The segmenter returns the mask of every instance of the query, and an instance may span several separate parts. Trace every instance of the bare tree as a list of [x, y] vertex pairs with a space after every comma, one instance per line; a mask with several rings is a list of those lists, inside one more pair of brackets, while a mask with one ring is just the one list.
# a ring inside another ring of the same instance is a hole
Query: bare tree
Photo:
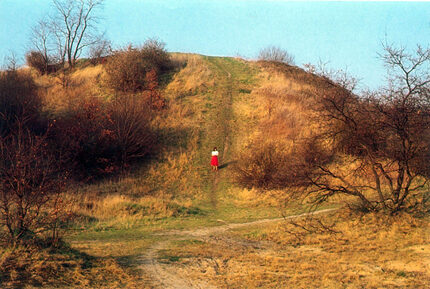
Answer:
[[33, 55], [32, 59], [36, 58], [36, 54], [40, 60], [40, 65], [44, 67], [41, 72], [47, 72], [48, 68], [48, 65], [50, 61], [50, 55], [52, 51], [53, 47], [52, 38], [52, 33], [51, 26], [48, 20], [44, 19], [40, 19], [37, 23], [32, 29], [31, 36], [31, 42], [34, 50], [28, 53], [29, 57], [32, 53]]
[[310, 73], [320, 76], [328, 80], [332, 81], [338, 85], [346, 89], [351, 91], [355, 91], [359, 83], [359, 79], [356, 78], [349, 73], [347, 68], [343, 69], [334, 69], [329, 67], [329, 62], [325, 62], [320, 59], [316, 64], [307, 63], [303, 65], [305, 70]]
[[[298, 191], [314, 197], [313, 203], [317, 205], [336, 195], [346, 195], [358, 200], [361, 208], [368, 210], [385, 210], [392, 213], [404, 209], [422, 207], [429, 199], [425, 192], [430, 175], [430, 105], [429, 100], [430, 76], [428, 68], [430, 64], [430, 51], [419, 48], [412, 54], [408, 54], [404, 48], [399, 49], [386, 45], [381, 57], [389, 68], [389, 85], [378, 92], [359, 97], [347, 90], [332, 89], [324, 92], [320, 97], [320, 108], [324, 127], [323, 132], [313, 139], [312, 146], [304, 146], [304, 155], [293, 171], [307, 172], [296, 178], [297, 186], [304, 190]], [[318, 154], [325, 157], [314, 157]]]
[[105, 57], [112, 53], [112, 46], [110, 41], [105, 39], [101, 39], [98, 43], [96, 43], [90, 47], [89, 57], [90, 57], [92, 64], [96, 64], [101, 62]]
[[285, 50], [279, 47], [275, 46], [269, 46], [265, 48], [260, 50], [258, 57], [259, 60], [272, 61], [285, 63], [290, 65], [294, 65], [294, 57]]
[[103, 0], [81, 0], [77, 1], [71, 0], [52, 0], [57, 13], [53, 19], [52, 25], [57, 44], [58, 52], [60, 60], [63, 64], [67, 60], [70, 67], [73, 67], [83, 50], [100, 41], [100, 37], [97, 33], [97, 29], [95, 25], [99, 19], [95, 15], [96, 10], [102, 5]]

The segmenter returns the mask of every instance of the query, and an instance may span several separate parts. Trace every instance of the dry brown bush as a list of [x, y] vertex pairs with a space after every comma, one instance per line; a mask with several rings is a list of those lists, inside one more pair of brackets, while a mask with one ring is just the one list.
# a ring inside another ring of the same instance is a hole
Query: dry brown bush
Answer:
[[31, 240], [41, 236], [50, 230], [53, 243], [58, 239], [58, 222], [63, 216], [64, 210], [58, 210], [61, 202], [59, 194], [64, 185], [66, 172], [59, 168], [61, 156], [55, 155], [46, 136], [49, 129], [47, 122], [41, 119], [40, 112], [42, 102], [36, 90], [36, 86], [31, 76], [25, 72], [12, 68], [6, 71], [0, 72], [0, 193], [1, 197], [0, 208], [0, 227], [3, 241], [10, 243], [16, 243], [27, 239]]
[[45, 58], [41, 52], [35, 51], [30, 51], [25, 55], [27, 65], [37, 70], [40, 74], [44, 74], [48, 72], [48, 59], [45, 59]]
[[79, 100], [57, 119], [54, 126], [50, 137], [56, 145], [58, 151], [64, 156], [66, 163], [78, 176], [88, 178], [116, 172], [125, 168], [132, 162], [142, 159], [154, 151], [155, 136], [150, 127], [151, 112], [147, 101], [139, 95], [122, 95], [107, 103], [96, 97], [86, 97]]
[[148, 40], [141, 48], [135, 48], [130, 45], [128, 48], [115, 51], [111, 57], [108, 60], [105, 67], [107, 76], [106, 79], [106, 83], [109, 87], [122, 92], [135, 92], [145, 90], [147, 87], [146, 74], [153, 69], [158, 75], [171, 67], [170, 57], [164, 48], [164, 44], [154, 40]]
[[5, 135], [15, 128], [18, 122], [23, 126], [29, 127], [30, 126], [36, 127], [39, 121], [39, 113], [41, 105], [41, 100], [36, 91], [36, 87], [32, 78], [31, 75], [25, 72], [13, 69], [0, 72], [0, 134], [4, 136]]
[[125, 95], [116, 98], [109, 106], [107, 111], [108, 119], [106, 134], [109, 134], [110, 140], [109, 142], [114, 155], [119, 156], [120, 163], [124, 165], [133, 160], [141, 159], [153, 152], [155, 143], [155, 136], [150, 127], [151, 113], [150, 108], [146, 100], [139, 96]]
[[6, 241], [13, 243], [20, 241], [33, 239], [46, 231], [52, 231], [52, 241], [56, 242], [58, 238], [57, 223], [62, 218], [65, 211], [60, 209], [61, 202], [59, 194], [64, 186], [66, 174], [59, 166], [60, 162], [50, 151], [48, 142], [45, 136], [36, 136], [28, 130], [20, 126], [8, 135], [0, 138], [0, 194], [1, 198], [0, 207], [0, 219], [1, 229], [5, 228], [7, 233]]

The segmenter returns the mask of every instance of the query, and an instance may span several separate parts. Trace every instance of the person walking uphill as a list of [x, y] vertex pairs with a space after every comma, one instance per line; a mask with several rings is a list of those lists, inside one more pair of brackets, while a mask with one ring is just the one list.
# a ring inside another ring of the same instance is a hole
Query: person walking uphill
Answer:
[[215, 146], [212, 152], [212, 156], [211, 161], [212, 170], [213, 170], [217, 171], [218, 169], [219, 164], [218, 159], [218, 154], [219, 154], [217, 150], [217, 146], [216, 148]]

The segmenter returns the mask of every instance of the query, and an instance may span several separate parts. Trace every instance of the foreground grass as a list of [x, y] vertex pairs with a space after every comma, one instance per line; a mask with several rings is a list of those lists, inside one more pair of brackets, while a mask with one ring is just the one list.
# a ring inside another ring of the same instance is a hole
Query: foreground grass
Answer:
[[172, 242], [169, 249], [162, 252], [160, 258], [169, 270], [180, 270], [185, 267], [189, 269], [186, 275], [190, 278], [202, 278], [220, 288], [426, 288], [430, 281], [430, 244], [430, 219], [414, 219], [407, 215], [389, 217], [377, 214], [370, 214], [359, 216], [336, 213], [322, 218], [326, 223], [335, 222], [333, 229], [338, 233], [320, 232], [306, 232], [287, 222], [237, 230], [229, 233], [203, 240], [181, 240]]
[[33, 243], [32, 245], [20, 246], [13, 248], [0, 248], [0, 287], [3, 288], [136, 288], [136, 278], [131, 269], [124, 267], [115, 257], [90, 255], [62, 243], [58, 248], [48, 248]]

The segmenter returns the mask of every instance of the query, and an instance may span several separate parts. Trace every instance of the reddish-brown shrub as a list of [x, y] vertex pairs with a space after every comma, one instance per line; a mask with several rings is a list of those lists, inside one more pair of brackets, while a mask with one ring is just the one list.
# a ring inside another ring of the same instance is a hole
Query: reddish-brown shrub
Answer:
[[0, 73], [0, 135], [5, 136], [12, 130], [14, 130], [18, 124], [22, 126], [37, 128], [39, 117], [39, 112], [41, 105], [41, 100], [36, 91], [36, 87], [33, 80], [29, 74], [24, 72], [13, 69], [1, 72]]
[[48, 72], [48, 65], [49, 61], [41, 52], [35, 51], [30, 51], [25, 55], [27, 65], [37, 70], [39, 73], [44, 74]]
[[144, 46], [140, 48], [133, 48], [131, 45], [127, 48], [116, 51], [108, 60], [105, 67], [107, 75], [106, 82], [108, 86], [118, 91], [125, 92], [135, 92], [147, 89], [146, 74], [152, 70], [155, 70], [157, 76], [171, 67], [170, 55], [164, 50], [164, 45], [163, 43], [151, 40], [146, 42]]
[[73, 108], [65, 115], [56, 120], [50, 137], [56, 144], [57, 148], [66, 159], [65, 166], [72, 168], [78, 178], [91, 178], [116, 172], [124, 168], [134, 161], [142, 159], [153, 150], [155, 138], [149, 125], [150, 119], [150, 110], [146, 101], [141, 97], [124, 95], [106, 103], [95, 97], [87, 98]]
[[157, 110], [161, 110], [165, 108], [167, 104], [165, 99], [162, 96], [159, 90], [158, 85], [158, 78], [157, 73], [155, 69], [151, 69], [150, 71], [146, 73], [146, 77], [145, 78], [147, 89], [144, 94], [147, 99], [149, 104], [152, 109]]
[[150, 120], [151, 112], [146, 101], [138, 96], [130, 96], [126, 95], [117, 98], [110, 104], [107, 111], [108, 119], [105, 132], [108, 139], [109, 148], [116, 159], [121, 165], [125, 165], [131, 161], [143, 158], [154, 150], [155, 136], [150, 127]]
[[64, 166], [69, 168], [74, 171], [76, 176], [83, 177], [96, 173], [99, 166], [98, 162], [101, 152], [98, 148], [101, 144], [105, 120], [104, 112], [102, 107], [102, 103], [97, 97], [83, 98], [77, 103], [65, 114], [55, 120], [53, 127], [50, 133], [50, 139], [54, 144], [59, 153], [64, 156]]
[[40, 233], [51, 230], [53, 239], [57, 238], [58, 228], [57, 223], [64, 210], [59, 208], [59, 194], [65, 183], [65, 172], [60, 169], [58, 159], [54, 157], [50, 150], [45, 136], [37, 136], [20, 126], [15, 130], [10, 132], [5, 136], [0, 138], [0, 230], [6, 228], [8, 240], [14, 242], [27, 239], [32, 239]]

